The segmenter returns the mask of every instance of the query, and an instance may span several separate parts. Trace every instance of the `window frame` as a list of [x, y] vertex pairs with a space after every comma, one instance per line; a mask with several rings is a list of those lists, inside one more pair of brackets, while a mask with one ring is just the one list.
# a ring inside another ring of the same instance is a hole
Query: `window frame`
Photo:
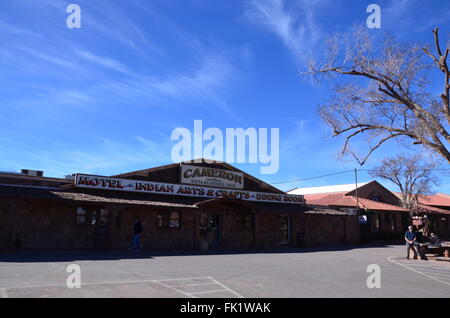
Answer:
[[[164, 229], [177, 230], [181, 229], [182, 225], [182, 215], [181, 211], [172, 210], [170, 211], [159, 211], [156, 216], [156, 225], [157, 229]], [[178, 226], [171, 226], [171, 222], [174, 220], [178, 220]], [[175, 213], [179, 216], [176, 218], [172, 219], [172, 214]], [[160, 224], [160, 219], [162, 219], [162, 224]]]
[[[99, 225], [102, 226], [109, 226], [110, 222], [110, 212], [105, 207], [99, 206], [91, 206], [82, 205], [76, 206], [75, 213], [75, 226], [92, 226], [94, 227]], [[84, 209], [84, 215], [78, 214], [79, 209]], [[79, 217], [84, 216], [84, 222], [79, 222]], [[105, 220], [107, 221], [102, 221]]]
[[[88, 218], [89, 220], [88, 214], [88, 210], [83, 206], [77, 206], [75, 210], [75, 225], [81, 225], [79, 226], [85, 225], [89, 225]], [[83, 222], [79, 222], [79, 218], [81, 217], [85, 218]], [[80, 209], [84, 211], [84, 213], [83, 214], [79, 214], [79, 211]]]
[[[291, 244], [291, 217], [288, 215], [280, 215], [280, 224], [279, 231], [280, 229], [280, 234], [284, 232], [285, 231], [287, 231], [287, 237], [284, 237], [284, 235], [281, 237], [280, 244], [284, 245], [288, 245]], [[286, 218], [287, 222], [283, 222], [282, 220]], [[285, 223], [286, 227], [283, 226]], [[285, 241], [284, 239], [286, 238], [287, 240]]]
[[[170, 213], [169, 211], [168, 222], [168, 228], [171, 229], [180, 229], [181, 227], [181, 212], [179, 211], [171, 211]], [[176, 221], [174, 220], [178, 221], [178, 226], [172, 226], [172, 221]], [[172, 218], [172, 215], [175, 214], [177, 215], [177, 218]]]

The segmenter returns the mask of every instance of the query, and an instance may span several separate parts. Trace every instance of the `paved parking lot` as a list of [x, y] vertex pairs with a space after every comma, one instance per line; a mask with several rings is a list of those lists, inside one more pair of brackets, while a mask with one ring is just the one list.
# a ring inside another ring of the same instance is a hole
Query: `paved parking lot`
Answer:
[[[97, 253], [91, 252], [25, 252], [13, 254], [0, 254], [0, 297], [187, 297], [221, 297], [225, 298], [258, 297], [450, 297], [450, 266], [446, 263], [430, 262], [402, 259], [404, 252], [404, 246], [368, 246], [342, 249], [266, 251], [243, 253], [222, 253], [213, 254], [178, 252], [180, 253], [146, 252], [136, 254], [124, 252]], [[369, 289], [366, 283], [368, 275], [367, 266], [375, 263], [381, 267], [381, 288]], [[66, 271], [69, 264], [78, 264], [81, 270], [81, 288], [67, 288], [66, 281], [69, 275]]]

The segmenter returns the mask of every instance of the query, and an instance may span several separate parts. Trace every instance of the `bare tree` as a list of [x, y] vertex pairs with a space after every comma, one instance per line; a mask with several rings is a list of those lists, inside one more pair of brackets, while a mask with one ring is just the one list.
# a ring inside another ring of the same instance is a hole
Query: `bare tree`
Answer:
[[[352, 154], [362, 166], [374, 151], [390, 140], [406, 141], [410, 144], [420, 145], [450, 162], [450, 108], [449, 104], [450, 86], [450, 72], [447, 62], [450, 49], [442, 50], [439, 42], [438, 27], [433, 31], [436, 56], [432, 53], [430, 48], [414, 44], [403, 44], [386, 37], [382, 46], [375, 46], [373, 40], [368, 36], [367, 31], [357, 30], [351, 36], [344, 39], [338, 36], [332, 38], [325, 62], [319, 65], [311, 63], [308, 74], [323, 75], [339, 75], [354, 79], [349, 83], [342, 83], [335, 85], [334, 94], [328, 103], [319, 107], [319, 115], [333, 130], [335, 136], [345, 136], [342, 154]], [[441, 96], [432, 93], [429, 81], [429, 73], [434, 70], [442, 71], [444, 77], [442, 81], [443, 89]], [[368, 150], [361, 155], [350, 148], [350, 141], [364, 136], [368, 145]]]
[[421, 155], [409, 155], [403, 154], [384, 159], [381, 164], [369, 173], [372, 177], [380, 178], [391, 181], [393, 183], [398, 187], [401, 193], [401, 200], [404, 208], [411, 211], [417, 202], [420, 195], [431, 193], [432, 186], [438, 184], [437, 177], [432, 170], [438, 166], [438, 162], [433, 162], [429, 160], [425, 160]]

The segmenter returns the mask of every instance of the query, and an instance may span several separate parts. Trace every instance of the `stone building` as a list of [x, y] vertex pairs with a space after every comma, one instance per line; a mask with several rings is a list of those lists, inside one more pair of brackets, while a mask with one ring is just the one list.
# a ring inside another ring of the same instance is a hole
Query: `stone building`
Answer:
[[[359, 240], [365, 242], [394, 240], [403, 241], [403, 234], [410, 223], [419, 226], [427, 226], [427, 233], [433, 231], [442, 237], [449, 237], [450, 231], [449, 217], [450, 213], [450, 197], [444, 194], [420, 196], [418, 202], [413, 210], [406, 210], [402, 206], [399, 194], [389, 190], [376, 181], [359, 184], [357, 188], [355, 184], [341, 185], [336, 185], [308, 188], [300, 188], [287, 192], [291, 194], [304, 195], [307, 204], [311, 206], [326, 208], [358, 214], [360, 219]], [[415, 219], [410, 219], [413, 214]]]
[[144, 249], [180, 249], [185, 250], [214, 249], [256, 249], [353, 243], [357, 240], [356, 231], [357, 219], [353, 216], [331, 209], [316, 209], [306, 206], [303, 195], [290, 195], [226, 163], [208, 163], [202, 160], [198, 163], [180, 163], [110, 176], [99, 176], [79, 174], [63, 179], [44, 177], [42, 173], [24, 170], [20, 174], [0, 173], [0, 250], [35, 249], [88, 249], [105, 250], [126, 249], [130, 243], [134, 218], [139, 217], [144, 227], [142, 242]]
[[[427, 236], [433, 232], [437, 234], [442, 238], [450, 238], [450, 196], [445, 194], [438, 193], [434, 195], [422, 195], [418, 197], [418, 201], [412, 212], [414, 216], [413, 222], [417, 227], [421, 227]], [[399, 193], [396, 194], [400, 197]]]

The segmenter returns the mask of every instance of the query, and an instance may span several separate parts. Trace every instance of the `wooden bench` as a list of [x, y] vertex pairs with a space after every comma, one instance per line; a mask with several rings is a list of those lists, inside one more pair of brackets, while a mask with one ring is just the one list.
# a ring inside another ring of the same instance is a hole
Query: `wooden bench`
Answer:
[[441, 256], [449, 257], [450, 250], [450, 246], [432, 247], [431, 247], [427, 244], [421, 244], [421, 248], [423, 255], [430, 254]]

